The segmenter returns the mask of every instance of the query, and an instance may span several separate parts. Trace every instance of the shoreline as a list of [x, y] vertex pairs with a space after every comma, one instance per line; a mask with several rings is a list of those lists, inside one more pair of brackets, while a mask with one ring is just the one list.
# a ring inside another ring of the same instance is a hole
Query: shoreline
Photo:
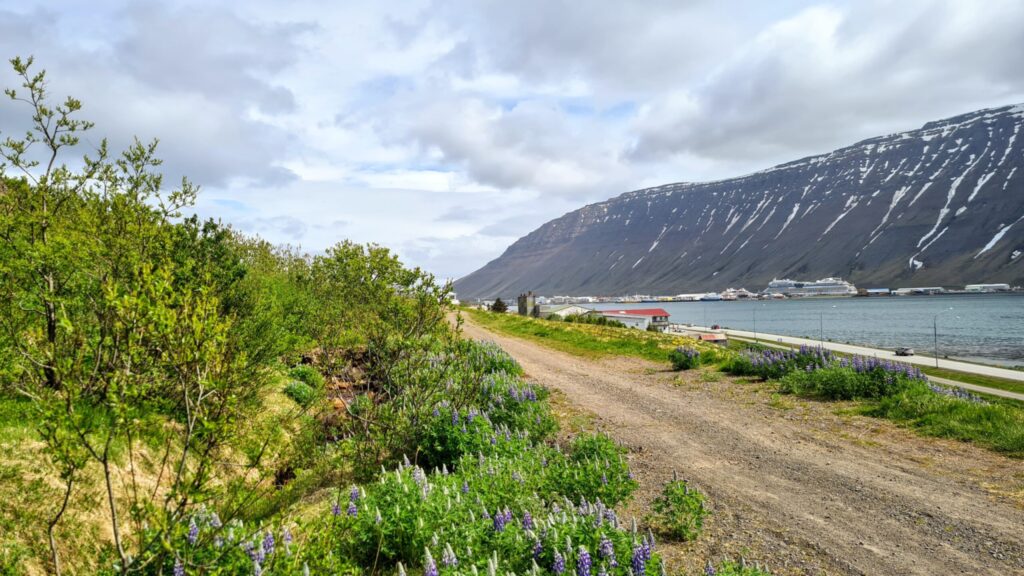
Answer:
[[799, 346], [823, 347], [836, 352], [888, 359], [909, 364], [955, 371], [983, 376], [988, 376], [1024, 382], [1024, 371], [985, 364], [981, 364], [943, 358], [937, 358], [928, 355], [898, 356], [891, 350], [858, 345], [832, 342], [761, 332], [724, 328], [717, 330], [695, 325], [684, 327], [688, 331], [708, 333], [722, 333], [738, 339], [768, 344], [778, 343]]

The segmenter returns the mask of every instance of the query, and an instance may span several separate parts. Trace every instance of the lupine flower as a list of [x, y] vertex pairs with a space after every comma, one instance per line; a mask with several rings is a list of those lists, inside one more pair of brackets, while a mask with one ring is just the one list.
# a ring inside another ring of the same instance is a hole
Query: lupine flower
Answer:
[[262, 545], [263, 550], [266, 555], [273, 553], [275, 545], [275, 540], [272, 532], [268, 531], [265, 536], [263, 540]]
[[209, 523], [212, 528], [218, 529], [222, 527], [222, 524], [220, 519], [216, 512], [212, 512]]
[[525, 511], [523, 515], [522, 526], [524, 530], [533, 530], [534, 525], [531, 513], [529, 511]]
[[533, 549], [533, 556], [535, 559], [539, 558], [543, 551], [543, 545], [541, 540], [537, 539], [534, 544]]
[[358, 515], [358, 509], [355, 502], [350, 502], [347, 508], [347, 513], [350, 517], [354, 517]]
[[560, 574], [564, 573], [565, 569], [565, 564], [564, 557], [556, 550], [554, 553], [554, 558], [553, 562], [552, 571], [556, 574]]
[[707, 562], [704, 570], [705, 576], [715, 576], [717, 572], [710, 562]]
[[463, 494], [468, 494], [469, 492], [469, 486], [468, 481], [464, 481], [462, 485], [461, 490]]
[[253, 568], [253, 572], [254, 576], [262, 576], [263, 570], [262, 572], [262, 567], [260, 562], [254, 562]]
[[438, 576], [438, 569], [436, 563], [433, 558], [429, 550], [430, 549], [425, 549], [424, 576]]
[[341, 509], [340, 505], [336, 502], [332, 504], [331, 512], [332, 511], [332, 516], [339, 516], [341, 513]]
[[453, 549], [451, 548], [450, 544], [446, 544], [442, 556], [442, 565], [446, 567], [455, 567], [458, 565], [458, 561]]
[[632, 559], [632, 563], [631, 563], [634, 576], [645, 576], [646, 562], [645, 554], [643, 546], [636, 546], [633, 551]]
[[176, 557], [173, 569], [173, 576], [185, 576], [185, 569], [184, 565], [179, 557]]
[[603, 534], [599, 546], [599, 555], [603, 560], [607, 560], [612, 567], [616, 567], [617, 563], [615, 557], [614, 546], [611, 540], [604, 535]]
[[350, 492], [350, 502], [354, 503], [358, 501], [360, 497], [360, 492], [358, 487], [353, 486]]
[[282, 531], [282, 539], [285, 544], [288, 545], [292, 543], [293, 539], [292, 535], [289, 529], [286, 526]]
[[579, 550], [577, 561], [577, 570], [576, 572], [577, 576], [591, 576], [591, 563], [592, 565], [591, 557], [587, 549], [581, 546]]
[[190, 545], [195, 545], [198, 539], [199, 529], [195, 522], [194, 517], [190, 522], [187, 538]]

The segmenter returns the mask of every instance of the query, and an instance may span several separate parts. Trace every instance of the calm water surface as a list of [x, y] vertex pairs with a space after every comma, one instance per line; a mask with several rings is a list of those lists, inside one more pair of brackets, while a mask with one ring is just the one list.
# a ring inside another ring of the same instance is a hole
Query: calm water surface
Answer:
[[724, 327], [816, 339], [822, 336], [827, 340], [887, 348], [910, 346], [920, 353], [933, 354], [933, 321], [937, 327], [939, 354], [955, 358], [1003, 365], [1024, 366], [1024, 294], [923, 296], [784, 300], [780, 301], [684, 302], [653, 304], [598, 304], [593, 307], [606, 309], [662, 307], [670, 313], [670, 322], [711, 326], [718, 323]]

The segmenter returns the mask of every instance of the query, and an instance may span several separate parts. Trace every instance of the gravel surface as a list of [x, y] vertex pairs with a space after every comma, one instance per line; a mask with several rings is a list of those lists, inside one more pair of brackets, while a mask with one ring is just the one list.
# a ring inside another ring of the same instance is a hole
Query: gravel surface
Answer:
[[843, 413], [844, 404], [817, 402], [773, 394], [769, 385], [744, 383], [724, 376], [668, 372], [667, 366], [628, 358], [589, 360], [555, 351], [531, 342], [496, 334], [467, 323], [464, 329], [468, 337], [496, 341], [523, 365], [528, 378], [556, 391], [574, 409], [593, 414], [595, 425], [625, 444], [642, 489], [626, 511], [642, 517], [647, 505], [675, 470], [708, 495], [714, 512], [698, 542], [661, 546], [672, 567], [694, 575], [707, 559], [744, 558], [766, 564], [775, 574], [858, 574], [871, 575], [1024, 574], [1024, 463], [964, 443], [920, 437], [884, 421]]

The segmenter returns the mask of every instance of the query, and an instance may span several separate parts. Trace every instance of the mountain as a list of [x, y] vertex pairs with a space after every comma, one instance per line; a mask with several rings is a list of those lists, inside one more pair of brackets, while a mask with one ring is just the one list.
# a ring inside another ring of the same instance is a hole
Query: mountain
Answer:
[[549, 222], [512, 244], [501, 256], [455, 283], [460, 299], [511, 296], [526, 290], [548, 295], [676, 294], [739, 287], [761, 290], [772, 278], [813, 279], [839, 275], [861, 287], [952, 286], [981, 282], [1024, 284], [1024, 221], [1024, 104], [984, 110], [926, 124], [917, 130], [869, 139], [829, 153], [810, 157], [737, 178], [705, 183], [678, 183], [634, 191], [576, 210]]

